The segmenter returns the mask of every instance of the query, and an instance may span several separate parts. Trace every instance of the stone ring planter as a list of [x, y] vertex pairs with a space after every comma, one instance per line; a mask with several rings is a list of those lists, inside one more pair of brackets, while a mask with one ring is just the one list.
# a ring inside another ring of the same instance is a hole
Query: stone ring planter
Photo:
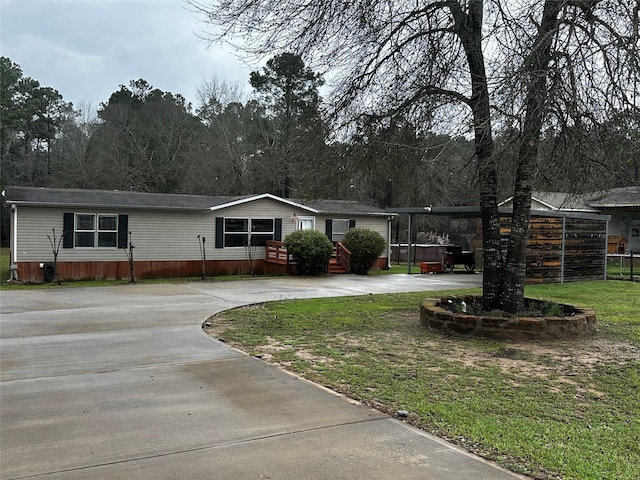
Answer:
[[[589, 337], [595, 334], [597, 330], [596, 314], [593, 310], [566, 305], [561, 305], [574, 311], [570, 316], [557, 317], [553, 316], [545, 317], [489, 316], [473, 315], [462, 313], [455, 313], [441, 305], [445, 304], [452, 299], [447, 298], [439, 299], [428, 298], [422, 302], [420, 312], [421, 323], [431, 329], [448, 334], [463, 336], [472, 336], [516, 340], [569, 340]], [[481, 300], [482, 297], [468, 296], [463, 299], [469, 304], [475, 301]], [[527, 299], [533, 303], [537, 300]], [[457, 297], [457, 301], [463, 300]]]

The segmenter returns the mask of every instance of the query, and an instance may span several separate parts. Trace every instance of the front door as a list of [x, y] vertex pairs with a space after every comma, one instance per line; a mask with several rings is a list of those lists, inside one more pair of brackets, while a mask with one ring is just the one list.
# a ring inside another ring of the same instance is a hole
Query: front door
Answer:
[[297, 230], [313, 230], [314, 228], [314, 218], [312, 217], [298, 217], [297, 220]]

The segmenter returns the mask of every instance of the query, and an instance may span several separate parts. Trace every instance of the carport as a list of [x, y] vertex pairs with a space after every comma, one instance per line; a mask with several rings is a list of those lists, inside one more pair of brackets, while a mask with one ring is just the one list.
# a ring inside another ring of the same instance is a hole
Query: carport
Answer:
[[[612, 216], [586, 213], [540, 210], [531, 210], [526, 266], [528, 283], [560, 283], [583, 280], [606, 279], [608, 224]], [[414, 215], [437, 215], [455, 218], [481, 218], [480, 206], [465, 206], [437, 207], [425, 206], [417, 207], [387, 208], [387, 212], [408, 215], [407, 240], [407, 273], [411, 274], [412, 224]], [[510, 225], [513, 212], [511, 208], [499, 208], [500, 217], [502, 244], [505, 251], [510, 231]]]

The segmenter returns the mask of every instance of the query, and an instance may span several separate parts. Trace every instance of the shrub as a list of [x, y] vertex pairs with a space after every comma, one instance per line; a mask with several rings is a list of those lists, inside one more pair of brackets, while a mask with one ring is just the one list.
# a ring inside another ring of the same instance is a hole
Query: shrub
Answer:
[[356, 274], [363, 275], [369, 271], [379, 256], [385, 249], [386, 243], [383, 237], [377, 232], [362, 228], [351, 228], [345, 235], [342, 242], [351, 253], [351, 272]]
[[284, 240], [284, 244], [297, 263], [298, 273], [302, 275], [316, 275], [327, 272], [328, 264], [333, 251], [333, 245], [329, 239], [323, 234], [314, 230], [301, 230], [290, 233]]

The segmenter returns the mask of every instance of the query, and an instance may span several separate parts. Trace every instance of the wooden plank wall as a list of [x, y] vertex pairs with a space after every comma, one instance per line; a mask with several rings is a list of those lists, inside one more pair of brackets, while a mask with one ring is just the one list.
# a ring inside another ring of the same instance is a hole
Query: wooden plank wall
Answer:
[[[128, 261], [111, 262], [106, 261], [104, 262], [58, 262], [57, 269], [60, 279], [68, 281], [87, 280], [130, 280], [130, 271]], [[194, 277], [200, 277], [202, 270], [202, 261], [135, 261], [135, 271], [136, 279], [153, 278]], [[249, 261], [243, 260], [232, 261], [206, 260], [206, 276], [247, 274], [251, 272]], [[44, 276], [38, 262], [19, 262], [18, 267], [18, 277], [22, 282], [37, 283], [43, 282]], [[261, 259], [256, 259], [253, 266], [255, 275], [266, 273], [265, 262]], [[287, 270], [268, 268], [268, 274], [285, 274]]]
[[554, 218], [532, 217], [530, 224], [529, 236], [527, 254], [527, 282], [534, 283], [560, 282], [561, 276], [562, 234], [562, 218]]
[[565, 281], [569, 281], [593, 279], [604, 279], [606, 260], [607, 238], [605, 221], [567, 218], [565, 234]]
[[[92, 280], [130, 280], [130, 274], [129, 265], [127, 261], [117, 262], [58, 262], [57, 267], [60, 280], [65, 281]], [[202, 265], [201, 261], [135, 261], [135, 271], [136, 279], [153, 278], [201, 277]], [[206, 260], [206, 276], [251, 274], [251, 266], [248, 260]], [[252, 272], [256, 275], [296, 275], [296, 268], [295, 264], [283, 265], [266, 262], [262, 259], [255, 259]], [[18, 267], [19, 280], [26, 283], [42, 283], [44, 279], [43, 271], [38, 262], [19, 262]], [[379, 258], [374, 265], [374, 269], [388, 269], [386, 258]]]
[[[604, 279], [606, 256], [606, 223], [602, 221], [567, 217], [565, 227], [564, 250], [564, 282], [598, 279]], [[562, 276], [563, 217], [532, 217], [530, 223], [527, 256], [527, 283], [548, 283], [561, 282]], [[501, 218], [501, 227], [503, 252], [506, 253], [510, 223], [510, 218]]]

